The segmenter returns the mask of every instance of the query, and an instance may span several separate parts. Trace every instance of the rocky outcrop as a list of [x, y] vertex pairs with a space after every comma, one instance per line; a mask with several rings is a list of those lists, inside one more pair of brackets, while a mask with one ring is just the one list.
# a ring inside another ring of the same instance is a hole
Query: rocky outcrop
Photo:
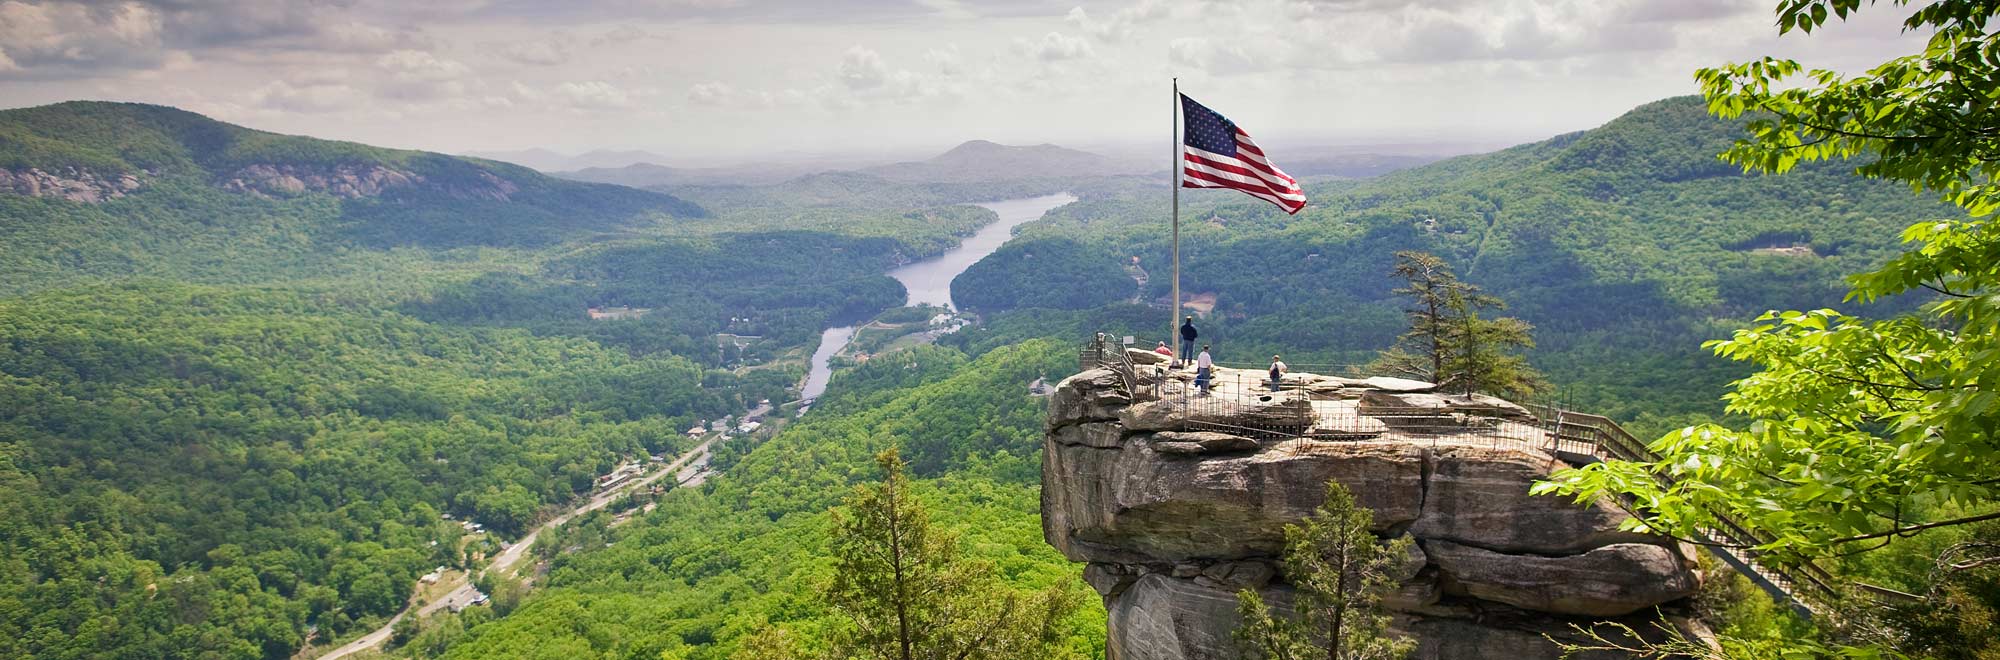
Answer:
[[52, 198], [83, 203], [98, 203], [122, 197], [143, 188], [144, 183], [138, 175], [127, 173], [102, 173], [75, 167], [63, 167], [53, 172], [35, 168], [10, 169], [0, 168], [0, 193], [4, 193], [34, 197]]
[[[1327, 480], [1339, 481], [1375, 512], [1376, 532], [1385, 539], [1408, 534], [1416, 542], [1399, 575], [1403, 586], [1384, 601], [1396, 614], [1396, 629], [1419, 640], [1416, 659], [1501, 658], [1528, 660], [1557, 657], [1571, 626], [1613, 618], [1641, 630], [1653, 630], [1659, 607], [1684, 599], [1699, 586], [1688, 551], [1667, 540], [1618, 530], [1624, 515], [1611, 505], [1581, 506], [1564, 499], [1528, 496], [1530, 484], [1562, 465], [1518, 436], [1501, 442], [1494, 430], [1506, 426], [1517, 434], [1528, 411], [1498, 399], [1435, 394], [1428, 384], [1396, 379], [1340, 379], [1309, 374], [1289, 374], [1283, 386], [1309, 395], [1261, 397], [1244, 384], [1214, 395], [1233, 397], [1228, 405], [1200, 407], [1205, 414], [1229, 417], [1189, 427], [1188, 374], [1140, 364], [1135, 388], [1113, 369], [1085, 371], [1061, 382], [1052, 398], [1044, 451], [1043, 518], [1046, 540], [1072, 560], [1088, 563], [1084, 578], [1107, 602], [1110, 655], [1116, 660], [1220, 660], [1240, 657], [1230, 636], [1236, 625], [1236, 591], [1257, 588], [1272, 602], [1290, 603], [1291, 587], [1282, 574], [1283, 529], [1321, 505]], [[1261, 429], [1302, 402], [1319, 415], [1332, 411], [1355, 416], [1369, 433], [1326, 433], [1323, 423], [1306, 432], [1227, 431], [1232, 423]], [[1221, 372], [1218, 382], [1269, 384], [1260, 375]], [[1450, 420], [1451, 424], [1411, 427], [1396, 416]]]
[[427, 186], [455, 199], [479, 199], [505, 201], [520, 190], [516, 184], [489, 172], [479, 171], [468, 182], [446, 185], [429, 181], [421, 175], [379, 164], [305, 165], [260, 163], [241, 168], [223, 178], [218, 184], [225, 190], [268, 198], [288, 198], [310, 193], [323, 193], [346, 199], [376, 197], [402, 189], [415, 189]]

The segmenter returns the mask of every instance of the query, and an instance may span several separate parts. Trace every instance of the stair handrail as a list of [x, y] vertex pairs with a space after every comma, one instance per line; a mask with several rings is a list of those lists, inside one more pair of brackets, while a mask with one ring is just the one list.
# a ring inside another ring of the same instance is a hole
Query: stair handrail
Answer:
[[[1838, 580], [1809, 560], [1790, 566], [1764, 561], [1764, 554], [1756, 550], [1770, 541], [1725, 513], [1709, 508], [1706, 513], [1718, 523], [1702, 530], [1709, 549], [1769, 592], [1810, 615], [1818, 604], [1831, 602], [1839, 592], [1832, 584]], [[1526, 404], [1527, 408], [1540, 419], [1556, 419], [1554, 431], [1560, 434], [1563, 426], [1590, 430], [1599, 457], [1631, 462], [1656, 463], [1661, 459], [1649, 447], [1608, 417], [1536, 404]], [[1672, 485], [1673, 479], [1655, 472], [1654, 477], [1664, 485]]]

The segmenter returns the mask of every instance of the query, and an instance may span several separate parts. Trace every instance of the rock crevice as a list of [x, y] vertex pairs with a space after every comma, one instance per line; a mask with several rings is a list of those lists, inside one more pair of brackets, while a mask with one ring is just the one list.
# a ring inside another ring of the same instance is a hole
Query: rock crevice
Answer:
[[1561, 648], [1544, 635], [1563, 639], [1572, 624], [1614, 619], [1650, 630], [1661, 605], [1670, 607], [1694, 593], [1699, 584], [1690, 554], [1668, 539], [1619, 531], [1624, 514], [1605, 503], [1584, 507], [1564, 499], [1528, 496], [1529, 486], [1561, 465], [1552, 456], [1520, 444], [1491, 442], [1475, 418], [1519, 420], [1526, 412], [1504, 400], [1433, 395], [1425, 384], [1397, 379], [1339, 379], [1302, 374], [1289, 375], [1285, 383], [1327, 399], [1353, 401], [1411, 417], [1427, 415], [1453, 420], [1458, 432], [1413, 443], [1408, 433], [1387, 432], [1367, 438], [1261, 437], [1185, 429], [1172, 400], [1149, 400], [1146, 394], [1185, 376], [1145, 370], [1137, 401], [1114, 371], [1091, 369], [1061, 382], [1051, 399], [1044, 450], [1043, 521], [1046, 540], [1073, 561], [1086, 562], [1085, 580], [1106, 600], [1110, 653], [1114, 660], [1223, 660], [1241, 657], [1232, 640], [1237, 590], [1258, 589], [1272, 602], [1290, 603], [1291, 586], [1282, 573], [1283, 526], [1300, 520], [1322, 503], [1326, 481], [1339, 481], [1375, 513], [1376, 533], [1385, 538], [1407, 535], [1417, 541], [1399, 576], [1403, 586], [1384, 601], [1396, 614], [1396, 629], [1417, 639], [1419, 660], [1496, 657], [1530, 660], [1561, 657]]

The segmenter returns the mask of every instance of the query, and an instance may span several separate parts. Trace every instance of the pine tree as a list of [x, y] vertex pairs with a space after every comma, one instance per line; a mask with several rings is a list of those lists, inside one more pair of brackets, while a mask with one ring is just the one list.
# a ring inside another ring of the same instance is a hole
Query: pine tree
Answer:
[[847, 655], [892, 660], [1002, 660], [1051, 657], [1060, 632], [1059, 625], [1077, 606], [1068, 593], [1055, 587], [1037, 594], [1021, 594], [1000, 583], [991, 564], [961, 559], [955, 536], [932, 528], [925, 506], [911, 493], [903, 462], [893, 448], [876, 457], [885, 477], [881, 483], [859, 487], [834, 514], [833, 553], [837, 570], [828, 594], [829, 602], [850, 617], [854, 626], [840, 643]]
[[1530, 323], [1511, 317], [1486, 318], [1481, 312], [1505, 310], [1505, 303], [1498, 298], [1481, 292], [1478, 286], [1460, 281], [1445, 260], [1432, 254], [1413, 251], [1398, 251], [1392, 274], [1408, 283], [1393, 292], [1411, 298], [1415, 306], [1405, 311], [1411, 325], [1392, 348], [1382, 353], [1373, 367], [1376, 371], [1405, 375], [1469, 394], [1481, 391], [1512, 396], [1529, 395], [1541, 386], [1541, 377], [1522, 357], [1512, 351], [1533, 346]]
[[1407, 655], [1414, 645], [1411, 641], [1393, 636], [1387, 629], [1389, 618], [1381, 611], [1380, 598], [1395, 587], [1393, 571], [1409, 550], [1409, 538], [1381, 544], [1369, 530], [1373, 523], [1372, 511], [1358, 505], [1350, 491], [1337, 482], [1328, 482], [1326, 502], [1301, 524], [1286, 526], [1285, 574], [1297, 590], [1291, 612], [1275, 614], [1254, 588], [1239, 592], [1239, 615], [1245, 623], [1234, 635], [1252, 656], [1266, 660], [1397, 660]]
[[[1513, 317], [1484, 318], [1470, 298], [1461, 298], [1455, 302], [1451, 321], [1454, 351], [1448, 359], [1446, 380], [1463, 393], [1486, 392], [1513, 397], [1526, 396], [1541, 388], [1541, 375], [1529, 365], [1526, 358], [1512, 351], [1534, 347], [1531, 324]], [[1485, 297], [1488, 309], [1505, 309], [1504, 304], [1496, 298]]]

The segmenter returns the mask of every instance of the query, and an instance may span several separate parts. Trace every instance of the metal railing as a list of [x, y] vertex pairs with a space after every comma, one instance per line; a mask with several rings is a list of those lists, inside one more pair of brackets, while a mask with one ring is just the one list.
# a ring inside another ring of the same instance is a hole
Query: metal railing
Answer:
[[1119, 375], [1126, 395], [1135, 399], [1141, 389], [1136, 367], [1123, 346], [1115, 343], [1104, 333], [1097, 333], [1093, 339], [1082, 347], [1079, 352], [1079, 372], [1095, 369], [1111, 369]]
[[[1545, 452], [1571, 465], [1609, 460], [1654, 463], [1660, 459], [1645, 444], [1608, 417], [1530, 403], [1518, 409], [1484, 408], [1465, 398], [1448, 407], [1413, 407], [1388, 403], [1393, 397], [1352, 399], [1335, 392], [1314, 392], [1283, 385], [1273, 388], [1269, 379], [1232, 374], [1229, 382], [1211, 382], [1206, 392], [1181, 378], [1168, 378], [1166, 366], [1139, 369], [1124, 348], [1100, 332], [1079, 351], [1079, 369], [1110, 369], [1117, 373], [1127, 396], [1170, 402], [1180, 430], [1225, 432], [1258, 439], [1381, 440], [1476, 443]], [[1716, 524], [1702, 531], [1704, 545], [1715, 555], [1775, 598], [1807, 616], [1838, 598], [1837, 579], [1812, 563], [1784, 564], [1758, 550], [1770, 541], [1721, 511], [1708, 512]], [[1310, 365], [1294, 365], [1294, 371], [1309, 371]], [[1669, 478], [1656, 474], [1663, 484], [1671, 485]]]
[[[1520, 409], [1484, 408], [1468, 399], [1455, 399], [1449, 407], [1413, 407], [1386, 403], [1394, 397], [1353, 399], [1336, 392], [1302, 390], [1282, 383], [1274, 389], [1268, 379], [1232, 374], [1229, 382], [1212, 382], [1205, 392], [1181, 378], [1168, 378], [1166, 366], [1138, 368], [1124, 348], [1101, 333], [1079, 351], [1079, 369], [1110, 369], [1117, 372], [1127, 395], [1169, 402], [1181, 430], [1225, 432], [1263, 440], [1302, 438], [1322, 440], [1390, 440], [1468, 443], [1542, 451], [1571, 464], [1616, 460], [1656, 464], [1660, 458], [1645, 444], [1608, 417], [1536, 404], [1522, 405]], [[1703, 530], [1701, 540], [1712, 553], [1777, 599], [1806, 616], [1839, 598], [1838, 579], [1812, 563], [1786, 564], [1758, 550], [1771, 542], [1724, 512], [1709, 511], [1716, 524]], [[1310, 365], [1293, 365], [1295, 371], [1309, 371]], [[1671, 485], [1671, 479], [1654, 473], [1663, 484]]]
[[[1776, 562], [1756, 549], [1771, 542], [1723, 512], [1710, 510], [1709, 515], [1717, 524], [1702, 530], [1707, 548], [1720, 559], [1782, 602], [1788, 603], [1802, 614], [1810, 616], [1820, 603], [1830, 603], [1837, 599], [1836, 578], [1809, 561], [1792, 565]], [[1588, 455], [1593, 461], [1607, 459], [1644, 463], [1658, 463], [1660, 457], [1614, 421], [1602, 416], [1563, 410], [1554, 407], [1531, 404], [1527, 406], [1558, 439], [1593, 449]], [[1664, 485], [1673, 484], [1670, 478], [1655, 472], [1654, 477]]]

